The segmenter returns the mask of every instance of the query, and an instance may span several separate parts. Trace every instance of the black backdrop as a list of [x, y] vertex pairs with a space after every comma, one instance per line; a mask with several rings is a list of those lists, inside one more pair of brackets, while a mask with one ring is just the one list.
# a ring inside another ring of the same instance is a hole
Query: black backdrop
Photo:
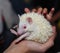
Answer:
[[[24, 13], [24, 9], [26, 6], [27, 8], [32, 9], [32, 8], [35, 8], [37, 7], [40, 6], [44, 8], [44, 7], [47, 7], [50, 10], [53, 7], [55, 8], [55, 14], [57, 12], [60, 10], [60, 0], [30, 0], [29, 2], [25, 2], [25, 0], [10, 0], [11, 3], [13, 8], [17, 14], [21, 14]], [[10, 44], [15, 39], [15, 36], [9, 32], [9, 30], [5, 27], [6, 29], [4, 29], [3, 36], [5, 36], [6, 35], [6, 38], [4, 43], [3, 46], [0, 47], [0, 50], [1, 52], [0, 53], [2, 53], [2, 51], [4, 51]], [[58, 32], [56, 39], [55, 39], [55, 45], [53, 47], [47, 51], [47, 53], [55, 53], [57, 52], [60, 51], [60, 33]], [[3, 25], [6, 26], [6, 25]], [[3, 47], [1, 48], [1, 47]], [[1, 49], [3, 49], [1, 50]]]
[[[26, 3], [25, 0], [11, 0], [12, 5], [15, 11], [16, 12], [20, 14], [25, 13], [23, 11], [25, 7], [28, 7], [29, 9], [36, 8], [40, 6], [40, 7], [43, 7], [43, 8], [45, 7], [48, 8], [49, 12], [51, 8], [54, 7], [55, 8], [55, 13], [57, 13], [58, 11], [60, 11], [60, 0], [30, 0], [30, 2]], [[59, 32], [60, 30], [59, 31], [57, 30], [57, 37], [55, 38], [55, 43], [54, 46], [47, 51], [47, 53], [57, 53], [58, 51], [60, 51], [60, 42], [59, 41], [60, 41], [60, 32]], [[57, 28], [58, 29], [58, 28]]]

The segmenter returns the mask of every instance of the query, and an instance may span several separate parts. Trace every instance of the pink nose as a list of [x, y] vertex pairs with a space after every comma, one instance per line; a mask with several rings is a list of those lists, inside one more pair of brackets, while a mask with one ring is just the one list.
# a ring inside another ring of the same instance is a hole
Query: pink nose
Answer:
[[18, 30], [18, 35], [21, 35], [23, 33], [19, 31]]
[[23, 30], [18, 30], [18, 35], [19, 35], [23, 34]]

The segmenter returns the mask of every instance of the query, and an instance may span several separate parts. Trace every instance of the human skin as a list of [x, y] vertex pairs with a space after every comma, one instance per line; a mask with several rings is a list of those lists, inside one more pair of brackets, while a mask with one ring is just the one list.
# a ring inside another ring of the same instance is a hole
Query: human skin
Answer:
[[[43, 53], [47, 50], [54, 45], [54, 41], [56, 34], [56, 30], [55, 26], [52, 26], [53, 32], [53, 36], [48, 40], [49, 41], [44, 44], [41, 44], [36, 42], [25, 40], [23, 40], [17, 44], [16, 45], [16, 40], [12, 42], [10, 46], [3, 52], [6, 53], [26, 53], [31, 51], [36, 52], [37, 52], [41, 53], [39, 52]], [[45, 7], [44, 9], [40, 8], [38, 10], [34, 9], [33, 8], [34, 12], [36, 12], [40, 14], [47, 14], [45, 15], [48, 20], [50, 21], [52, 17], [54, 9], [53, 11], [53, 7], [49, 13], [47, 13], [47, 9]], [[31, 11], [27, 8], [25, 8], [25, 12], [28, 13]]]

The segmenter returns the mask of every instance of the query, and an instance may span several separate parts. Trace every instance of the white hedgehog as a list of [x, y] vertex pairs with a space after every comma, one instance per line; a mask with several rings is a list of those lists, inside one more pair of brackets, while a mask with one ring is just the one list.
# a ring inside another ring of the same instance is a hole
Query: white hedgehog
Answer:
[[[32, 12], [28, 13], [26, 13], [20, 16], [19, 15], [20, 20], [18, 30], [18, 34], [20, 35], [27, 32], [30, 32], [29, 36], [25, 37], [24, 35], [25, 39], [28, 40], [32, 40], [38, 42], [43, 43], [47, 42], [50, 37], [52, 36], [53, 32], [52, 27], [48, 20], [44, 18], [44, 16], [43, 15]], [[23, 37], [24, 36], [21, 37], [17, 40], [17, 41]]]

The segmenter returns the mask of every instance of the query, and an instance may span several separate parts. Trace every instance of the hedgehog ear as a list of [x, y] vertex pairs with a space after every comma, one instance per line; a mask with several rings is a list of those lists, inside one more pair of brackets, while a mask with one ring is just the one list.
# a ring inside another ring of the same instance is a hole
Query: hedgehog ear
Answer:
[[32, 18], [29, 17], [25, 20], [29, 21], [27, 22], [31, 24], [32, 22]]
[[19, 20], [21, 16], [18, 14]]

